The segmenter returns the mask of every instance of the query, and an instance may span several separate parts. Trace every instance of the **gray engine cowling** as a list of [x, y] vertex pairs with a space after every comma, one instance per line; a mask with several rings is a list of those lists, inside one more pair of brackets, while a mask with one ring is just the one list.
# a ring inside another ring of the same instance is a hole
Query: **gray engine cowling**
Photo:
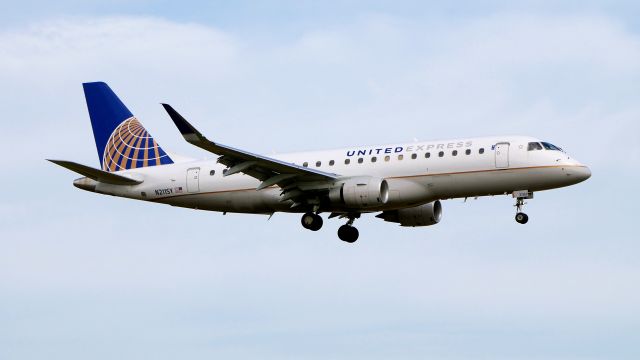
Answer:
[[376, 216], [388, 222], [398, 223], [402, 226], [408, 226], [413, 227], [434, 225], [440, 222], [442, 215], [442, 206], [439, 200], [433, 202], [415, 207], [390, 211], [386, 211]]
[[387, 202], [389, 195], [389, 188], [386, 180], [373, 177], [364, 176], [360, 177], [354, 177], [343, 179], [336, 183], [329, 191], [329, 199], [332, 204], [339, 205], [352, 209], [370, 208], [383, 205]]

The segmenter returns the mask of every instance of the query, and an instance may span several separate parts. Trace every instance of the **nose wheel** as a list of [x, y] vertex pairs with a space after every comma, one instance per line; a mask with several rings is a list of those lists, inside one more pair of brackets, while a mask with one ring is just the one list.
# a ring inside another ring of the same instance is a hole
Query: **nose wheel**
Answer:
[[522, 212], [518, 212], [515, 217], [516, 222], [517, 222], [521, 224], [526, 224], [528, 221], [528, 215]]
[[526, 224], [529, 219], [528, 215], [523, 212], [522, 209], [525, 204], [524, 199], [533, 199], [533, 193], [528, 191], [517, 191], [512, 194], [517, 200], [515, 205], [516, 211], [515, 220], [520, 224]]

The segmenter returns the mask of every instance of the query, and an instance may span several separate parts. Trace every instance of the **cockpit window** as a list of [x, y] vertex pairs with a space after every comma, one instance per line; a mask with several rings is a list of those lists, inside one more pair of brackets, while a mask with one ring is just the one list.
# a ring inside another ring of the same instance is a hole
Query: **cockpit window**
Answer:
[[543, 149], [542, 145], [540, 143], [536, 142], [530, 142], [528, 145], [528, 151], [541, 150]]
[[562, 149], [552, 144], [546, 142], [542, 142], [542, 144], [546, 150], [550, 150], [563, 151]]

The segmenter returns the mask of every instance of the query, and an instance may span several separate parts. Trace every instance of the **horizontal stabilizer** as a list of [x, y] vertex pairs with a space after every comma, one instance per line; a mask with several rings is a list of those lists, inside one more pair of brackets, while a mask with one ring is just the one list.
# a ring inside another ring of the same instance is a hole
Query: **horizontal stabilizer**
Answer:
[[46, 159], [49, 161], [70, 170], [94, 180], [103, 183], [118, 185], [134, 185], [142, 183], [142, 181], [123, 176], [97, 169], [73, 162], [61, 160], [56, 160]]

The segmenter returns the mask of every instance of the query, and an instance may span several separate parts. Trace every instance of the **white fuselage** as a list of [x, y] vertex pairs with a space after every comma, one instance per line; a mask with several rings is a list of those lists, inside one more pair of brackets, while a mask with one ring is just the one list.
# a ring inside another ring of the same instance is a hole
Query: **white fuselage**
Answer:
[[[405, 208], [443, 199], [505, 194], [520, 190], [538, 191], [573, 185], [586, 179], [591, 175], [588, 168], [562, 151], [554, 150], [528, 150], [528, 144], [540, 140], [522, 136], [503, 136], [396, 144], [380, 146], [366, 146], [333, 150], [275, 155], [276, 159], [343, 176], [371, 176], [385, 179], [389, 186], [389, 198], [385, 205], [368, 211], [379, 211]], [[225, 166], [213, 160], [187, 161], [166, 165], [126, 170], [117, 173], [142, 180], [142, 184], [127, 186], [98, 183], [86, 178], [76, 180], [76, 186], [90, 191], [190, 208], [227, 212], [258, 213], [266, 214], [278, 211], [304, 212], [304, 209], [291, 208], [291, 201], [282, 201], [280, 188], [274, 186], [259, 190], [255, 190], [260, 182], [254, 178], [241, 173], [224, 176]], [[341, 211], [345, 209], [322, 208], [322, 211]]]

